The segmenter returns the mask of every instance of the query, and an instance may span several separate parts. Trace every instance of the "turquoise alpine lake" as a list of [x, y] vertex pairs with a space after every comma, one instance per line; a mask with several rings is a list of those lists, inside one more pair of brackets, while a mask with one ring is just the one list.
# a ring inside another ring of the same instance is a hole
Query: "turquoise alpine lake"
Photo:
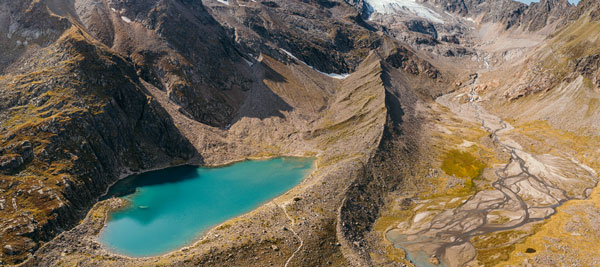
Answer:
[[314, 159], [310, 158], [285, 158], [245, 161], [218, 168], [207, 168], [191, 166], [175, 167], [131, 176], [120, 181], [111, 187], [104, 199], [111, 197], [124, 197], [131, 205], [111, 213], [110, 218], [100, 234], [99, 239], [107, 248], [117, 253], [134, 257], [154, 256], [166, 253], [190, 244], [212, 227], [227, 220], [250, 211], [297, 185], [313, 170]]

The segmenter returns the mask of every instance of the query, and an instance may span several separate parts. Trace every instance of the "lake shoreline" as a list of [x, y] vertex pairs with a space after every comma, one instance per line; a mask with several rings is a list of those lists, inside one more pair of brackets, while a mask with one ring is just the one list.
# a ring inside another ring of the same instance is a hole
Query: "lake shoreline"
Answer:
[[[316, 169], [316, 158], [312, 157], [289, 157], [285, 156], [281, 157], [276, 157], [253, 159], [247, 159], [217, 166], [201, 166], [189, 164], [183, 164], [178, 166], [163, 168], [155, 171], [164, 171], [173, 168], [189, 167], [199, 171], [202, 170], [208, 171], [205, 175], [215, 172], [222, 172], [228, 168], [236, 167], [236, 164], [246, 164], [244, 165], [239, 165], [238, 168], [246, 168], [258, 164], [267, 166], [268, 162], [273, 161], [269, 164], [285, 164], [289, 160], [298, 160], [299, 163], [305, 166], [301, 170], [294, 167], [297, 163], [291, 162], [290, 170], [286, 170], [285, 167], [278, 167], [283, 173], [274, 173], [272, 168], [259, 167], [253, 172], [266, 172], [276, 176], [281, 175], [297, 177], [302, 178], [295, 178], [293, 185], [285, 190], [279, 190], [272, 196], [263, 196], [270, 191], [260, 191], [257, 196], [260, 196], [255, 204], [241, 204], [241, 208], [245, 205], [252, 205], [242, 209], [245, 211], [220, 222], [210, 223], [210, 226], [200, 227], [204, 230], [194, 230], [196, 238], [193, 238], [188, 241], [183, 242], [184, 245], [176, 245], [174, 249], [168, 249], [165, 253], [159, 252], [148, 255], [128, 255], [128, 253], [108, 244], [101, 239], [103, 235], [109, 226], [110, 219], [114, 213], [123, 213], [129, 210], [129, 212], [147, 214], [147, 211], [141, 211], [137, 207], [140, 205], [144, 206], [148, 205], [152, 207], [150, 204], [145, 204], [135, 203], [135, 200], [125, 199], [125, 196], [130, 196], [133, 194], [129, 193], [120, 197], [112, 197], [106, 200], [113, 198], [118, 198], [122, 201], [129, 203], [132, 205], [125, 207], [123, 202], [120, 208], [109, 210], [104, 225], [98, 234], [95, 238], [106, 250], [118, 255], [134, 258], [155, 257], [164, 255], [181, 250], [188, 246], [192, 246], [198, 242], [202, 241], [203, 237], [214, 228], [230, 220], [251, 212], [260, 207], [268, 203], [292, 190], [313, 174]], [[143, 183], [156, 178], [146, 177], [136, 183], [135, 179], [129, 185], [124, 185], [123, 192], [129, 191], [126, 187], [131, 186], [137, 188], [142, 188], [148, 186], [152, 188], [160, 187], [161, 182], [156, 181], [149, 184]], [[178, 181], [168, 183], [171, 187], [179, 183], [191, 184], [196, 178], [191, 177]], [[151, 170], [140, 174], [133, 174], [119, 180], [120, 181], [130, 178], [137, 179], [136, 175], [147, 175], [153, 172]], [[250, 171], [249, 177], [245, 177], [235, 184], [253, 181], [252, 171]], [[196, 203], [200, 206], [195, 206], [194, 211], [201, 208], [202, 203]], [[107, 191], [109, 195], [118, 181]], [[187, 172], [192, 170], [173, 170], [176, 172]], [[274, 182], [279, 183], [285, 181], [278, 178]], [[236, 209], [240, 208], [240, 204], [235, 204]], [[164, 231], [151, 231], [156, 233], [160, 233]], [[119, 189], [116, 189], [116, 194], [119, 195]], [[268, 189], [268, 187], [260, 187], [264, 189]], [[153, 174], [157, 176], [162, 174]], [[168, 232], [169, 228], [164, 230]], [[246, 186], [241, 187], [246, 189]], [[249, 178], [251, 180], [244, 180]], [[185, 236], [190, 236], [191, 234]]]

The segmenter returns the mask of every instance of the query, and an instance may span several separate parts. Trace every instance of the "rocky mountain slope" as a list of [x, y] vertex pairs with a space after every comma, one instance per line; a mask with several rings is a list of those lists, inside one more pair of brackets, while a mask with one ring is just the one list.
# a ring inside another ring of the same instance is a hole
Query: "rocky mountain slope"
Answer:
[[[197, 153], [189, 142], [183, 138], [164, 109], [148, 96], [136, 73], [133, 63], [92, 39], [89, 35], [67, 21], [47, 13], [45, 4], [36, 2], [23, 11], [20, 18], [11, 17], [10, 38], [3, 49], [22, 55], [6, 66], [0, 82], [1, 86], [2, 147], [1, 156], [2, 196], [1, 200], [3, 257], [9, 262], [23, 260], [23, 255], [34, 252], [39, 246], [38, 241], [48, 241], [63, 229], [69, 229], [89, 208], [102, 191], [126, 169], [139, 170], [193, 158]], [[45, 23], [55, 24], [57, 28], [46, 28]], [[26, 21], [36, 16], [36, 21]]]
[[[574, 256], [567, 251], [582, 249], [566, 235], [594, 230], [597, 208], [597, 163], [599, 78], [597, 45], [599, 8], [595, 0], [584, 0], [576, 7], [563, 0], [544, 0], [529, 6], [509, 0], [477, 1], [449, 0], [313, 0], [309, 1], [183, 0], [27, 0], [0, 4], [0, 82], [0, 264], [20, 264], [35, 266], [111, 265], [225, 265], [296, 266], [319, 265], [358, 266], [442, 263], [446, 266], [512, 264], [548, 265], [560, 259], [551, 250], [557, 245], [572, 262], [592, 265], [598, 255]], [[117, 198], [95, 203], [114, 181], [131, 173], [182, 164], [220, 165], [239, 160], [281, 156], [316, 156], [317, 168], [302, 184], [255, 210], [214, 228], [193, 245], [165, 255], [138, 259], [118, 255], [103, 247], [96, 238], [111, 210], [127, 204]], [[442, 234], [442, 238], [408, 245], [405, 238]], [[580, 222], [555, 233], [550, 229], [572, 219]], [[592, 247], [598, 239], [592, 238], [584, 243]]]

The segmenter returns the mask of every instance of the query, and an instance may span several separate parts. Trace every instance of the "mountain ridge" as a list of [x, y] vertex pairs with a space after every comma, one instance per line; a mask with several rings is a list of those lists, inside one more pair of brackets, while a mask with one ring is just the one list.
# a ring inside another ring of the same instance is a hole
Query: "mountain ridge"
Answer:
[[[366, 0], [271, 1], [105, 0], [32, 0], [0, 3], [0, 49], [8, 52], [0, 56], [0, 190], [0, 264], [47, 265], [324, 265], [331, 264], [361, 266], [411, 264], [405, 257], [411, 250], [399, 249], [387, 235], [432, 219], [437, 203], [453, 211], [460, 201], [484, 199], [494, 188], [490, 181], [498, 165], [508, 165], [517, 159], [560, 170], [564, 167], [598, 170], [591, 144], [595, 142], [600, 73], [597, 67], [599, 60], [596, 42], [600, 5], [594, 0], [582, 0], [576, 7], [563, 0], [543, 0], [528, 6], [511, 0], [432, 0], [398, 4], [380, 13]], [[110, 211], [127, 204], [118, 199], [95, 202], [111, 184], [128, 174], [183, 164], [216, 166], [242, 160], [282, 156], [316, 156], [317, 168], [302, 184], [254, 211], [209, 230], [197, 243], [165, 255], [138, 259], [112, 253], [95, 240]], [[516, 239], [493, 231], [453, 247], [433, 248], [424, 244], [427, 260], [457, 266], [470, 262], [483, 265], [515, 260], [541, 263], [554, 256], [541, 248], [526, 260], [520, 254], [522, 244], [531, 244], [546, 227], [527, 224]], [[458, 163], [472, 164], [476, 177], [460, 175], [449, 155], [457, 155]], [[501, 148], [508, 138], [523, 149], [510, 155]], [[566, 217], [562, 207], [546, 219], [553, 224]], [[594, 206], [596, 196], [586, 189], [582, 203]], [[511, 222], [512, 217], [493, 214], [499, 223]], [[542, 136], [553, 142], [546, 149], [536, 138]], [[579, 204], [566, 204], [564, 209], [578, 210]], [[433, 20], [424, 11], [436, 13]], [[496, 122], [494, 113], [505, 121]]]

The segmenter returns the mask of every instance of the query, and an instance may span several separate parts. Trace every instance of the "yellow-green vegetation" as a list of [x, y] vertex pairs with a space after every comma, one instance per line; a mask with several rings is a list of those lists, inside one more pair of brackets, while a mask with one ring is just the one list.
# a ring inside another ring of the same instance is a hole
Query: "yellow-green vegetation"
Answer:
[[587, 16], [584, 16], [579, 19], [553, 36], [551, 44], [560, 50], [565, 55], [573, 56], [571, 58], [580, 58], [583, 56], [600, 53], [600, 39], [596, 37], [600, 35], [600, 22], [592, 20]]
[[[587, 108], [585, 116], [586, 118], [591, 116], [597, 112], [600, 111], [600, 100], [596, 98], [590, 98], [587, 107], [589, 108]], [[591, 88], [592, 88], [593, 85], [586, 85]], [[587, 80], [591, 82], [591, 80], [587, 79], [585, 80]]]
[[445, 155], [442, 163], [441, 168], [446, 174], [451, 175], [462, 178], [470, 178], [468, 182], [470, 183], [470, 179], [480, 176], [482, 172], [486, 165], [471, 154], [469, 152], [453, 149]]
[[232, 225], [229, 223], [224, 223], [220, 225], [215, 229], [218, 230], [224, 230], [230, 228]]
[[[505, 260], [497, 265], [502, 266], [509, 266], [520, 265], [524, 260], [541, 255], [546, 258], [551, 258], [562, 261], [576, 259], [585, 266], [594, 266], [593, 258], [600, 259], [600, 250], [597, 249], [597, 245], [600, 241], [600, 235], [597, 224], [600, 219], [596, 214], [600, 214], [600, 191], [597, 186], [588, 200], [570, 200], [557, 209], [556, 213], [521, 243], [515, 245], [514, 249]], [[554, 128], [546, 122], [536, 121], [519, 124], [515, 120], [510, 123], [517, 126], [514, 131], [524, 138], [520, 143], [527, 144], [527, 149], [537, 154], [569, 155], [578, 161], [589, 166], [597, 172], [600, 172], [600, 164], [597, 160], [600, 156], [597, 144], [600, 144], [600, 136], [584, 136]], [[532, 253], [524, 253], [529, 248], [536, 250]]]
[[[447, 195], [462, 196], [474, 193], [475, 190], [474, 185], [474, 180], [480, 177], [487, 165], [467, 151], [462, 151], [454, 149], [448, 152], [444, 157], [440, 168], [448, 175], [463, 179], [463, 185], [447, 189], [442, 195]], [[445, 181], [448, 179], [442, 179]]]
[[[383, 236], [388, 229], [392, 229], [396, 225], [407, 218], [411, 218], [414, 213], [413, 209], [407, 209], [407, 207], [402, 208], [394, 207], [388, 205], [381, 215], [377, 220], [374, 225], [374, 230]], [[406, 259], [406, 255], [403, 249], [394, 248], [393, 244], [383, 237], [382, 237], [384, 241], [383, 244], [385, 252], [381, 255], [372, 254], [371, 256], [376, 259], [379, 258], [384, 257], [388, 260], [394, 262], [403, 263], [409, 266], [413, 265]], [[380, 263], [385, 261], [379, 260]]]
[[[600, 234], [597, 223], [600, 219], [598, 215], [600, 212], [600, 193], [597, 187], [590, 199], [584, 200], [574, 200], [566, 203], [557, 209], [557, 213], [548, 219], [544, 225], [532, 235], [523, 242], [515, 246], [515, 248], [506, 260], [498, 264], [500, 266], [512, 266], [519, 265], [526, 259], [542, 255], [547, 258], [550, 258], [556, 261], [566, 261], [576, 260], [584, 266], [596, 266], [596, 261], [600, 256], [600, 251], [597, 244], [600, 243]], [[530, 248], [535, 249], [534, 253], [524, 253]]]
[[[424, 162], [436, 162], [435, 167], [430, 166], [423, 169], [434, 169], [426, 176], [421, 173], [416, 181], [419, 185], [414, 195], [404, 197], [416, 197], [420, 200], [405, 206], [397, 200], [387, 204], [374, 226], [374, 231], [383, 236], [386, 230], [392, 229], [402, 222], [406, 225], [410, 225], [415, 214], [425, 212], [437, 213], [444, 210], [457, 208], [469, 197], [474, 194], [481, 188], [475, 186], [475, 182], [482, 184], [486, 179], [479, 180], [488, 166], [501, 163], [506, 163], [506, 156], [498, 152], [489, 137], [489, 133], [476, 124], [461, 119], [455, 116], [446, 107], [439, 105], [435, 115], [436, 119], [434, 131], [429, 132], [430, 135], [426, 141], [428, 149], [427, 158]], [[387, 253], [387, 259], [392, 261], [406, 263], [403, 250], [394, 248], [391, 243], [383, 248]], [[387, 239], [383, 244], [388, 244]]]
[[337, 143], [342, 140], [354, 137], [356, 132], [362, 129], [357, 126], [362, 124], [366, 114], [359, 114], [345, 120], [339, 123], [333, 125], [327, 126], [323, 129], [320, 129], [314, 132], [317, 135], [327, 135], [327, 136], [320, 145], [324, 148], [326, 148]]
[[570, 132], [554, 128], [548, 122], [542, 121], [533, 121], [520, 124], [513, 120], [511, 124], [516, 125], [514, 132], [529, 139], [519, 143], [528, 144], [527, 150], [537, 154], [552, 154], [558, 156], [568, 154], [578, 161], [590, 167], [600, 174], [600, 161], [598, 161], [600, 154], [597, 144], [600, 144], [600, 136], [588, 135], [580, 135]]
[[399, 211], [393, 212], [393, 215], [388, 215], [380, 216], [374, 225], [374, 230], [378, 232], [384, 233], [387, 229], [394, 226], [399, 222], [405, 219], [406, 218], [410, 218], [413, 212], [408, 210], [402, 210], [404, 211]]
[[[79, 153], [83, 140], [56, 141], [66, 140], [71, 133], [78, 131], [78, 119], [102, 113], [109, 98], [100, 83], [114, 81], [108, 78], [102, 82], [95, 80], [112, 74], [106, 71], [107, 66], [115, 66], [116, 56], [107, 49], [88, 49], [90, 45], [87, 40], [77, 28], [74, 27], [64, 33], [56, 45], [51, 45], [36, 51], [35, 60], [25, 62], [20, 70], [0, 75], [0, 85], [14, 102], [8, 110], [0, 111], [1, 128], [7, 128], [6, 132], [0, 133], [0, 147], [7, 148], [14, 147], [26, 141], [31, 144], [34, 156], [15, 170], [19, 174], [0, 175], [0, 179], [8, 178], [7, 181], [14, 181], [13, 186], [2, 192], [0, 196], [4, 199], [11, 199], [16, 193], [15, 205], [0, 211], [0, 217], [6, 221], [12, 220], [12, 225], [19, 226], [29, 223], [27, 217], [35, 219], [35, 224], [42, 228], [48, 221], [56, 220], [57, 214], [56, 209], [65, 206], [64, 187], [72, 185], [72, 190], [77, 190], [86, 180], [73, 178], [72, 171], [77, 161], [95, 164], [96, 158], [80, 158], [90, 156]], [[0, 240], [0, 244], [7, 244], [32, 246], [28, 236], [16, 234], [15, 230], [10, 234], [5, 234]], [[10, 261], [22, 260], [24, 255], [17, 255], [13, 258], [5, 258]], [[95, 77], [82, 76], [82, 67], [90, 71], [85, 74]], [[10, 151], [2, 157], [15, 155]], [[94, 65], [89, 62], [100, 62], [105, 63]], [[101, 215], [95, 213], [96, 218]]]
[[489, 213], [489, 215], [493, 216], [497, 216], [497, 218], [493, 219], [488, 219], [488, 222], [492, 224], [502, 224], [506, 223], [510, 221], [510, 218], [501, 214], [503, 213], [497, 210]]
[[477, 260], [479, 265], [486, 266], [492, 266], [500, 262], [508, 259], [511, 252], [515, 250], [515, 244], [522, 240], [532, 232], [530, 231], [508, 230], [510, 231], [496, 232], [474, 237], [471, 241], [472, 245], [477, 249]]
[[[372, 258], [378, 262], [386, 262], [390, 261], [403, 264], [403, 265], [400, 266], [414, 266], [410, 261], [406, 260], [406, 254], [404, 250], [393, 247], [393, 245], [389, 244], [388, 244], [384, 247], [383, 251], [383, 255], [379, 254], [373, 253], [370, 254], [371, 258]], [[387, 260], [382, 260], [383, 257], [387, 258], [385, 259]]]

